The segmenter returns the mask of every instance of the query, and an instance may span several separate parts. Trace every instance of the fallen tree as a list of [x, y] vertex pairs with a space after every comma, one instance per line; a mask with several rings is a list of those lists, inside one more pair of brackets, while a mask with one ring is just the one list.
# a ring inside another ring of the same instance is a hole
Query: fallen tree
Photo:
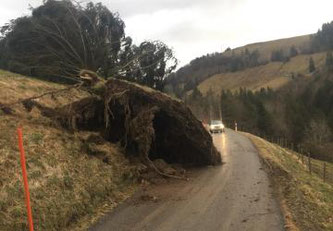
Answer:
[[[58, 121], [67, 129], [76, 130], [98, 131], [107, 141], [114, 142], [120, 142], [130, 156], [138, 156], [144, 163], [158, 171], [153, 164], [151, 160], [162, 159], [169, 163], [178, 163], [188, 165], [215, 165], [221, 163], [221, 156], [217, 151], [213, 144], [211, 137], [199, 120], [196, 119], [190, 110], [180, 101], [174, 99], [160, 92], [125, 81], [116, 79], [110, 79], [101, 84], [102, 90], [98, 88], [98, 93], [58, 108], [52, 109], [40, 104], [33, 99], [26, 100], [22, 100], [23, 104], [29, 112], [33, 107], [37, 107], [45, 117], [53, 117]], [[94, 92], [94, 88], [89, 89]]]
[[92, 96], [57, 109], [60, 113], [58, 117], [63, 126], [71, 129], [100, 131], [104, 138], [111, 142], [119, 142], [126, 148], [128, 155], [137, 155], [144, 161], [158, 159], [163, 159], [169, 163], [175, 163], [199, 165], [213, 165], [221, 163], [221, 157], [213, 145], [211, 137], [201, 124], [184, 104], [160, 92], [125, 81], [114, 79], [110, 79], [105, 84], [105, 89], [102, 97]]

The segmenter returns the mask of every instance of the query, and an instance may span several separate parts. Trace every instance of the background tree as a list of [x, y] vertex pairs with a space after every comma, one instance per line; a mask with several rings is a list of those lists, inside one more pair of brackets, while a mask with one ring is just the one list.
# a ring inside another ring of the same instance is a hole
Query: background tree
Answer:
[[289, 54], [290, 57], [294, 57], [298, 55], [298, 51], [294, 45], [290, 47]]
[[271, 61], [274, 62], [281, 62], [288, 61], [286, 56], [284, 54], [283, 50], [281, 49], [277, 50], [272, 51], [271, 56]]
[[99, 3], [97, 4], [90, 3], [84, 8], [79, 5], [75, 5], [70, 1], [60, 1], [48, 0], [42, 5], [32, 10], [32, 16], [15, 19], [2, 31], [5, 35], [5, 45], [10, 56], [10, 60], [8, 69], [31, 75], [53, 77], [61, 76], [66, 77], [74, 76], [80, 69], [87, 69], [98, 72], [104, 76], [107, 76], [110, 69], [115, 66], [118, 61], [117, 59], [121, 46], [121, 42], [125, 39], [124, 30], [124, 23], [117, 14], [111, 13], [106, 7]]
[[312, 49], [317, 50], [315, 51], [332, 50], [333, 48], [333, 20], [332, 22], [323, 24], [321, 29], [313, 36], [312, 41]]
[[149, 41], [145, 41], [136, 49], [138, 57], [140, 57], [139, 61], [139, 65], [141, 72], [142, 79], [138, 82], [142, 82], [145, 85], [161, 90], [164, 88], [164, 81], [165, 77], [171, 73], [175, 69], [177, 65], [177, 59], [174, 58], [172, 50], [163, 43], [159, 41], [155, 41], [151, 42]]
[[305, 136], [305, 142], [309, 142], [314, 145], [322, 145], [325, 143], [329, 142], [331, 139], [332, 134], [330, 129], [325, 119], [321, 119], [319, 120], [313, 120], [311, 121], [306, 129]]
[[327, 69], [331, 71], [332, 69], [333, 71], [333, 57], [332, 52], [327, 52], [326, 57], [325, 66], [326, 64]]
[[312, 57], [310, 57], [309, 62], [309, 67], [308, 68], [310, 73], [314, 72], [316, 69], [314, 61]]

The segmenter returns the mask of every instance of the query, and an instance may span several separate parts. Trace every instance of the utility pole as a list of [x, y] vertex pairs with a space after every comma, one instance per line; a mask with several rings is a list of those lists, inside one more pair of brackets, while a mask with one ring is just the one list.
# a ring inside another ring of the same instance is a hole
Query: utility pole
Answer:
[[221, 96], [218, 98], [220, 99], [219, 102], [219, 117], [221, 121], [223, 121], [222, 118], [222, 93]]

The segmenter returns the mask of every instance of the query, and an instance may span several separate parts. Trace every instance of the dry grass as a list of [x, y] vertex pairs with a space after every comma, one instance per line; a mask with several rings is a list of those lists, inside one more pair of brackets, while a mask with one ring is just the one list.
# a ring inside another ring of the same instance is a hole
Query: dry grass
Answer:
[[[83, 230], [103, 212], [115, 206], [132, 194], [136, 186], [133, 182], [135, 166], [131, 166], [118, 146], [110, 143], [98, 144], [94, 145], [94, 151], [102, 152], [108, 159], [107, 163], [96, 156], [86, 146], [85, 138], [93, 133], [81, 132], [73, 134], [62, 129], [49, 119], [41, 116], [35, 108], [31, 113], [27, 113], [20, 104], [14, 107], [16, 112], [14, 116], [0, 114], [0, 230], [27, 230], [27, 223], [18, 148], [17, 149], [16, 127], [22, 125], [24, 134], [24, 144], [26, 152], [28, 174], [35, 227], [35, 230]], [[0, 70], [0, 103], [9, 103], [19, 99], [40, 94], [47, 91], [64, 88], [65, 86], [28, 78]], [[54, 97], [48, 96], [39, 100], [40, 103], [53, 107], [67, 103], [86, 96], [86, 92], [75, 90], [63, 93]]]
[[280, 192], [282, 205], [285, 212], [286, 222], [286, 228], [289, 230], [305, 230], [310, 231], [333, 230], [333, 189], [332, 185], [325, 183], [315, 174], [310, 175], [307, 171], [305, 166], [299, 161], [294, 153], [250, 134], [244, 133], [245, 135], [249, 137], [257, 148], [263, 160], [266, 164], [267, 170], [275, 185], [275, 189]]
[[[310, 36], [312, 35], [302, 35], [304, 36], [300, 36], [282, 39], [264, 42], [250, 44], [245, 46], [234, 49], [233, 50], [235, 54], [240, 54], [246, 50], [244, 49], [248, 49], [250, 51], [258, 50], [260, 54], [260, 59], [264, 61], [265, 60], [269, 60], [271, 56], [272, 51], [279, 50], [281, 49], [285, 54], [288, 54], [289, 52], [290, 47], [294, 46], [298, 49], [301, 50], [306, 49], [310, 47]], [[231, 55], [233, 51], [230, 51], [225, 54], [227, 55]]]
[[[246, 88], [250, 90], [256, 91], [264, 87], [264, 88], [269, 87], [273, 89], [278, 89], [280, 88], [292, 80], [292, 73], [294, 73], [294, 76], [298, 74], [308, 75], [308, 66], [310, 55], [300, 55], [292, 58], [288, 63], [276, 62], [271, 62], [265, 65], [250, 68], [240, 71], [229, 73], [218, 74], [211, 77], [202, 82], [199, 86], [199, 90], [205, 95], [210, 88], [219, 95], [222, 89], [229, 89], [232, 91], [237, 91], [241, 87]], [[320, 68], [324, 65], [325, 61], [326, 53], [317, 53], [310, 56], [313, 57], [316, 67]]]

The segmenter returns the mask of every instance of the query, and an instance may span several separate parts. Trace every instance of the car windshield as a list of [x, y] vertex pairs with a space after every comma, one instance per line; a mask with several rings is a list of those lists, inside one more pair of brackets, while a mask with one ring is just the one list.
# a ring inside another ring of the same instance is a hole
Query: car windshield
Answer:
[[222, 121], [218, 120], [212, 120], [211, 123], [211, 125], [218, 125], [222, 124]]

